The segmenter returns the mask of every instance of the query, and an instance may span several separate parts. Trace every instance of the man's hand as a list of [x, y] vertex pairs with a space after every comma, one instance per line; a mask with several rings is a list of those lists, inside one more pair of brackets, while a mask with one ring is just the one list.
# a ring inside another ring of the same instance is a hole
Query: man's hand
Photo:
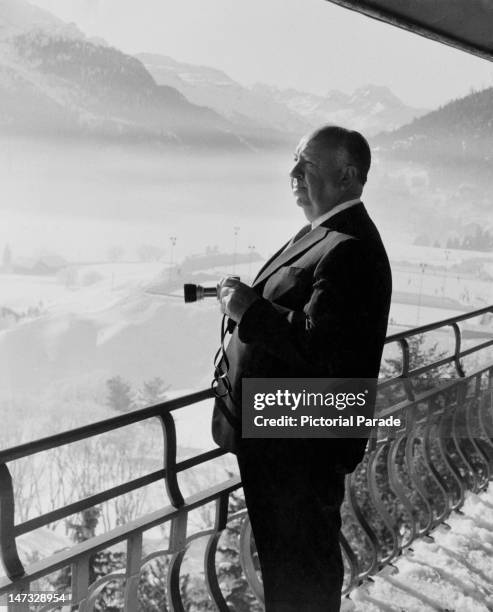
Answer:
[[254, 302], [260, 299], [257, 293], [249, 286], [241, 282], [236, 277], [225, 277], [220, 282], [218, 286], [218, 298], [220, 302], [221, 311], [237, 323], [239, 323], [243, 315]]

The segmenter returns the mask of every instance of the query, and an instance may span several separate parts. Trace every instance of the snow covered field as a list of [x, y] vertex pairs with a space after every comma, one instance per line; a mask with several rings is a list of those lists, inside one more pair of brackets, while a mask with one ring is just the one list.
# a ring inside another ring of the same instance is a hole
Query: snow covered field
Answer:
[[[161, 377], [171, 394], [208, 387], [212, 373], [212, 357], [218, 345], [220, 315], [216, 301], [211, 299], [193, 304], [183, 304], [181, 285], [188, 280], [213, 286], [212, 280], [233, 272], [250, 281], [262, 262], [231, 263], [180, 276], [178, 268], [170, 268], [167, 262], [74, 264], [52, 276], [33, 276], [3, 273], [0, 277], [2, 291], [0, 305], [22, 315], [17, 321], [7, 316], [0, 320], [0, 359], [3, 375], [0, 381], [0, 413], [15, 422], [23, 415], [22, 440], [38, 438], [46, 428], [50, 432], [108, 416], [106, 380], [118, 375], [136, 389], [152, 377]], [[491, 283], [470, 275], [457, 278], [448, 273], [430, 274], [413, 267], [414, 260], [423, 259], [451, 262], [451, 258], [438, 249], [402, 246], [396, 257], [410, 264], [394, 266], [394, 295], [399, 299], [392, 304], [389, 333], [446, 318], [483, 305], [481, 299], [488, 300]], [[481, 328], [487, 333], [493, 333], [492, 324], [484, 320]], [[191, 444], [197, 436], [191, 430], [186, 435]], [[8, 444], [6, 427], [1, 443]]]

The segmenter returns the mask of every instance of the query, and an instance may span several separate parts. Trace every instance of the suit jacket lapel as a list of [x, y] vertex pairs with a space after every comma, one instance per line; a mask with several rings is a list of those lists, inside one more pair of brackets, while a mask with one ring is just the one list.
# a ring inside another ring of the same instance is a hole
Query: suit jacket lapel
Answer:
[[252, 288], [257, 282], [257, 281], [262, 274], [265, 269], [281, 254], [289, 243], [291, 241], [287, 241], [284, 245], [267, 260], [260, 269], [255, 278], [252, 284]]
[[261, 283], [278, 269], [290, 261], [309, 249], [325, 237], [329, 230], [325, 227], [319, 226], [306, 234], [295, 243], [284, 251], [285, 245], [270, 259], [260, 271], [253, 283], [253, 287]]

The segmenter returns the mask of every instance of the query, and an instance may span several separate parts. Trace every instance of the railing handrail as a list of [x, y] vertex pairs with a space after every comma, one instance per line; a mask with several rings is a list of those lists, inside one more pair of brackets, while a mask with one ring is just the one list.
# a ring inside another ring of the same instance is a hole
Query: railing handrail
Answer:
[[493, 313], [493, 305], [491, 305], [477, 310], [468, 312], [464, 314], [451, 317], [432, 323], [427, 324], [417, 327], [415, 327], [387, 336], [385, 343], [386, 344], [393, 342], [398, 341], [410, 336], [414, 336], [431, 331], [463, 321], [468, 319], [477, 317], [487, 313]]
[[[411, 400], [407, 398], [397, 403], [390, 406], [381, 408], [376, 415], [379, 418], [383, 418], [400, 413], [403, 408], [412, 408], [418, 404], [430, 399], [434, 395], [438, 393], [442, 393], [447, 390], [450, 390], [459, 385], [464, 384], [465, 380], [477, 377], [491, 370], [491, 365], [486, 365], [468, 374], [467, 379], [458, 377], [454, 378], [443, 378], [441, 384], [430, 389], [426, 389], [417, 393], [415, 397]], [[384, 382], [395, 383], [398, 378]]]
[[[23, 581], [33, 581], [45, 575], [47, 570], [55, 571], [75, 561], [89, 551], [94, 552], [108, 548], [126, 540], [133, 534], [141, 533], [172, 519], [183, 513], [187, 513], [241, 487], [241, 482], [238, 475], [193, 494], [187, 498], [184, 506], [179, 508], [169, 505], [149, 513], [87, 540], [75, 544], [69, 548], [56, 553], [45, 559], [32, 563], [28, 571], [19, 579]], [[4, 575], [0, 580], [0, 595], [12, 588], [12, 581]]]
[[209, 388], [147, 407], [127, 412], [121, 415], [112, 417], [56, 434], [25, 443], [0, 451], [0, 464], [29, 456], [44, 451], [108, 432], [135, 423], [168, 413], [213, 397], [213, 390]]
[[[61, 507], [14, 526], [14, 533], [15, 537], [29, 532], [87, 509], [158, 481], [166, 478], [166, 467], [144, 475], [127, 482], [105, 490], [98, 493]], [[225, 450], [217, 448], [202, 453], [177, 463], [175, 468], [176, 474], [226, 454]]]
[[[213, 397], [213, 392], [210, 387], [199, 391], [144, 408], [138, 409], [63, 432], [25, 443], [0, 451], [0, 464], [29, 456], [43, 451], [105, 433], [138, 422], [154, 417], [159, 416], [165, 412], [171, 412]], [[493, 305], [471, 312], [393, 334], [386, 337], [385, 344], [399, 341], [414, 336], [458, 323], [465, 320], [476, 317], [489, 312], [493, 314]], [[493, 339], [461, 352], [459, 356], [464, 356], [493, 344]], [[456, 356], [451, 356], [447, 361], [453, 361]], [[436, 366], [431, 364], [425, 368]]]

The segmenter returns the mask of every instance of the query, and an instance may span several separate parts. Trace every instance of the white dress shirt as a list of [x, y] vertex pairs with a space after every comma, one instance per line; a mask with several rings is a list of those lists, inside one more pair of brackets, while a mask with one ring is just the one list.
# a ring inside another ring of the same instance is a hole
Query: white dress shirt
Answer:
[[[361, 198], [357, 198], [347, 201], [343, 202], [337, 205], [329, 211], [320, 216], [311, 222], [311, 231], [317, 227], [325, 221], [335, 215], [342, 211], [347, 209], [361, 202]], [[283, 251], [283, 252], [290, 248], [294, 243], [294, 236], [286, 246]]]
[[315, 219], [311, 222], [312, 230], [333, 216], [361, 202], [361, 198], [358, 198], [340, 203], [333, 208], [331, 210]]

